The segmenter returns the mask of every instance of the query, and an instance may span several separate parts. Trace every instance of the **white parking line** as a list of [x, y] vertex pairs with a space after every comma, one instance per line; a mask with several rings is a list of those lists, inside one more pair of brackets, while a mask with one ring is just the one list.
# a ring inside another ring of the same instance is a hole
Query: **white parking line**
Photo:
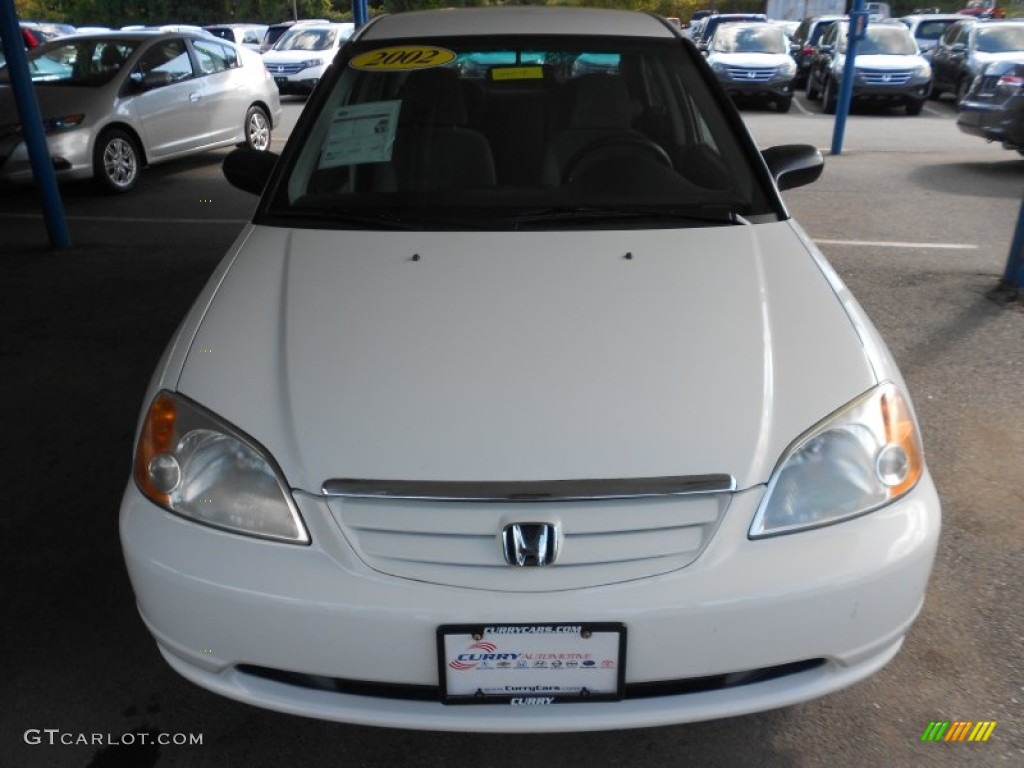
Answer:
[[944, 111], [937, 110], [930, 106], [926, 105], [923, 107], [923, 111], [931, 115], [940, 117], [944, 117], [948, 116], [948, 112]]
[[894, 248], [913, 249], [958, 250], [974, 250], [980, 247], [975, 244], [928, 243], [873, 241], [817, 239], [812, 237], [815, 243], [822, 245], [838, 245], [860, 247]]
[[801, 102], [800, 100], [794, 97], [793, 103], [801, 113], [807, 115], [812, 114], [812, 111], [807, 109]]

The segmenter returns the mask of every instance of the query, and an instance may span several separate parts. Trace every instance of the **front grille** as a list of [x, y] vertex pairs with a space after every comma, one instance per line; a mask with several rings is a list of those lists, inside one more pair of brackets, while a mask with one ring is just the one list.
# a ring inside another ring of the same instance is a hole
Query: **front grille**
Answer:
[[[701, 677], [625, 684], [625, 698], [627, 700], [709, 692], [759, 683], [805, 672], [822, 666], [826, 661], [818, 658], [769, 667]], [[441, 701], [439, 686], [380, 683], [299, 673], [252, 665], [238, 665], [238, 672], [255, 677], [305, 689], [392, 699], [422, 701]]]
[[738, 82], [761, 83], [769, 82], [775, 75], [777, 71], [777, 67], [728, 67], [726, 71], [730, 79]]
[[904, 85], [909, 82], [913, 74], [913, 70], [880, 70], [858, 69], [858, 73], [865, 84], [875, 86], [892, 86], [894, 87]]
[[[350, 545], [367, 565], [382, 573], [436, 584], [498, 591], [537, 592], [591, 587], [658, 575], [683, 568], [695, 560], [706, 545], [732, 498], [728, 492], [664, 497], [527, 503], [331, 497], [326, 500]], [[555, 564], [544, 567], [510, 567], [502, 550], [502, 531], [509, 523], [558, 522], [561, 538], [560, 552]]]
[[289, 76], [294, 75], [306, 68], [303, 64], [267, 64], [266, 67], [269, 72], [274, 76]]

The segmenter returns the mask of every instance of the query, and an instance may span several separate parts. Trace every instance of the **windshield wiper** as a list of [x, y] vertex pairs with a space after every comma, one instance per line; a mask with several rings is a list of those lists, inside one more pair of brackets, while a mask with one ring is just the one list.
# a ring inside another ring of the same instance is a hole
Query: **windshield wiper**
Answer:
[[352, 225], [353, 227], [383, 230], [389, 229], [415, 231], [443, 231], [486, 230], [492, 225], [492, 221], [485, 218], [435, 215], [428, 211], [418, 211], [414, 209], [414, 213], [400, 213], [383, 210], [377, 211], [365, 208], [353, 210], [343, 203], [332, 203], [314, 198], [305, 198], [300, 200], [288, 210], [280, 212], [289, 216], [313, 219], [332, 225]]
[[521, 224], [590, 221], [596, 219], [613, 220], [660, 219], [668, 221], [696, 224], [712, 224], [722, 226], [741, 224], [751, 224], [748, 220], [728, 206], [700, 206], [683, 208], [592, 206], [548, 206], [521, 212], [500, 222], [508, 224]]

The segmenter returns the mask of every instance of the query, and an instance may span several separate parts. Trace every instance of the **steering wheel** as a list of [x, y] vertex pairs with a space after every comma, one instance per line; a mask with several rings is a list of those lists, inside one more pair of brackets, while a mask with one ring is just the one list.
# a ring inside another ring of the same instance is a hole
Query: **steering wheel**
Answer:
[[673, 162], [664, 148], [655, 142], [644, 136], [628, 134], [620, 134], [600, 138], [588, 143], [572, 155], [566, 164], [562, 176], [562, 183], [565, 184], [571, 181], [574, 172], [584, 159], [603, 150], [617, 146], [632, 147], [646, 151], [654, 155], [656, 159], [670, 169], [674, 170]]

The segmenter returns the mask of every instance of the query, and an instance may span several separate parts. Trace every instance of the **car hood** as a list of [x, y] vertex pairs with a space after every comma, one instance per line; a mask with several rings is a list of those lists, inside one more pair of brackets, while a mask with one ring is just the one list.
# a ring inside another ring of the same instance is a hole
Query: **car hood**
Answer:
[[759, 67], [780, 66], [792, 59], [788, 54], [780, 53], [776, 54], [770, 53], [743, 52], [731, 53], [716, 53], [709, 55], [709, 62], [718, 63], [735, 67]]
[[976, 51], [974, 54], [974, 59], [977, 66], [981, 67], [991, 63], [1003, 61], [1012, 61], [1024, 59], [1024, 51], [986, 52]]
[[919, 55], [867, 54], [858, 54], [856, 58], [856, 69], [890, 70], [903, 70], [912, 69], [926, 64], [925, 60]]
[[296, 50], [278, 51], [274, 50], [263, 53], [262, 57], [265, 65], [284, 64], [296, 63], [314, 59], [320, 59], [328, 61], [335, 55], [337, 49], [309, 50]]
[[729, 473], [741, 489], [767, 480], [783, 449], [806, 429], [876, 383], [865, 349], [837, 295], [796, 224], [776, 224], [651, 231], [459, 233], [371, 233], [253, 227], [214, 295], [185, 356], [177, 389], [247, 432], [274, 455], [292, 486], [315, 492], [330, 478], [495, 481], [643, 477]]

